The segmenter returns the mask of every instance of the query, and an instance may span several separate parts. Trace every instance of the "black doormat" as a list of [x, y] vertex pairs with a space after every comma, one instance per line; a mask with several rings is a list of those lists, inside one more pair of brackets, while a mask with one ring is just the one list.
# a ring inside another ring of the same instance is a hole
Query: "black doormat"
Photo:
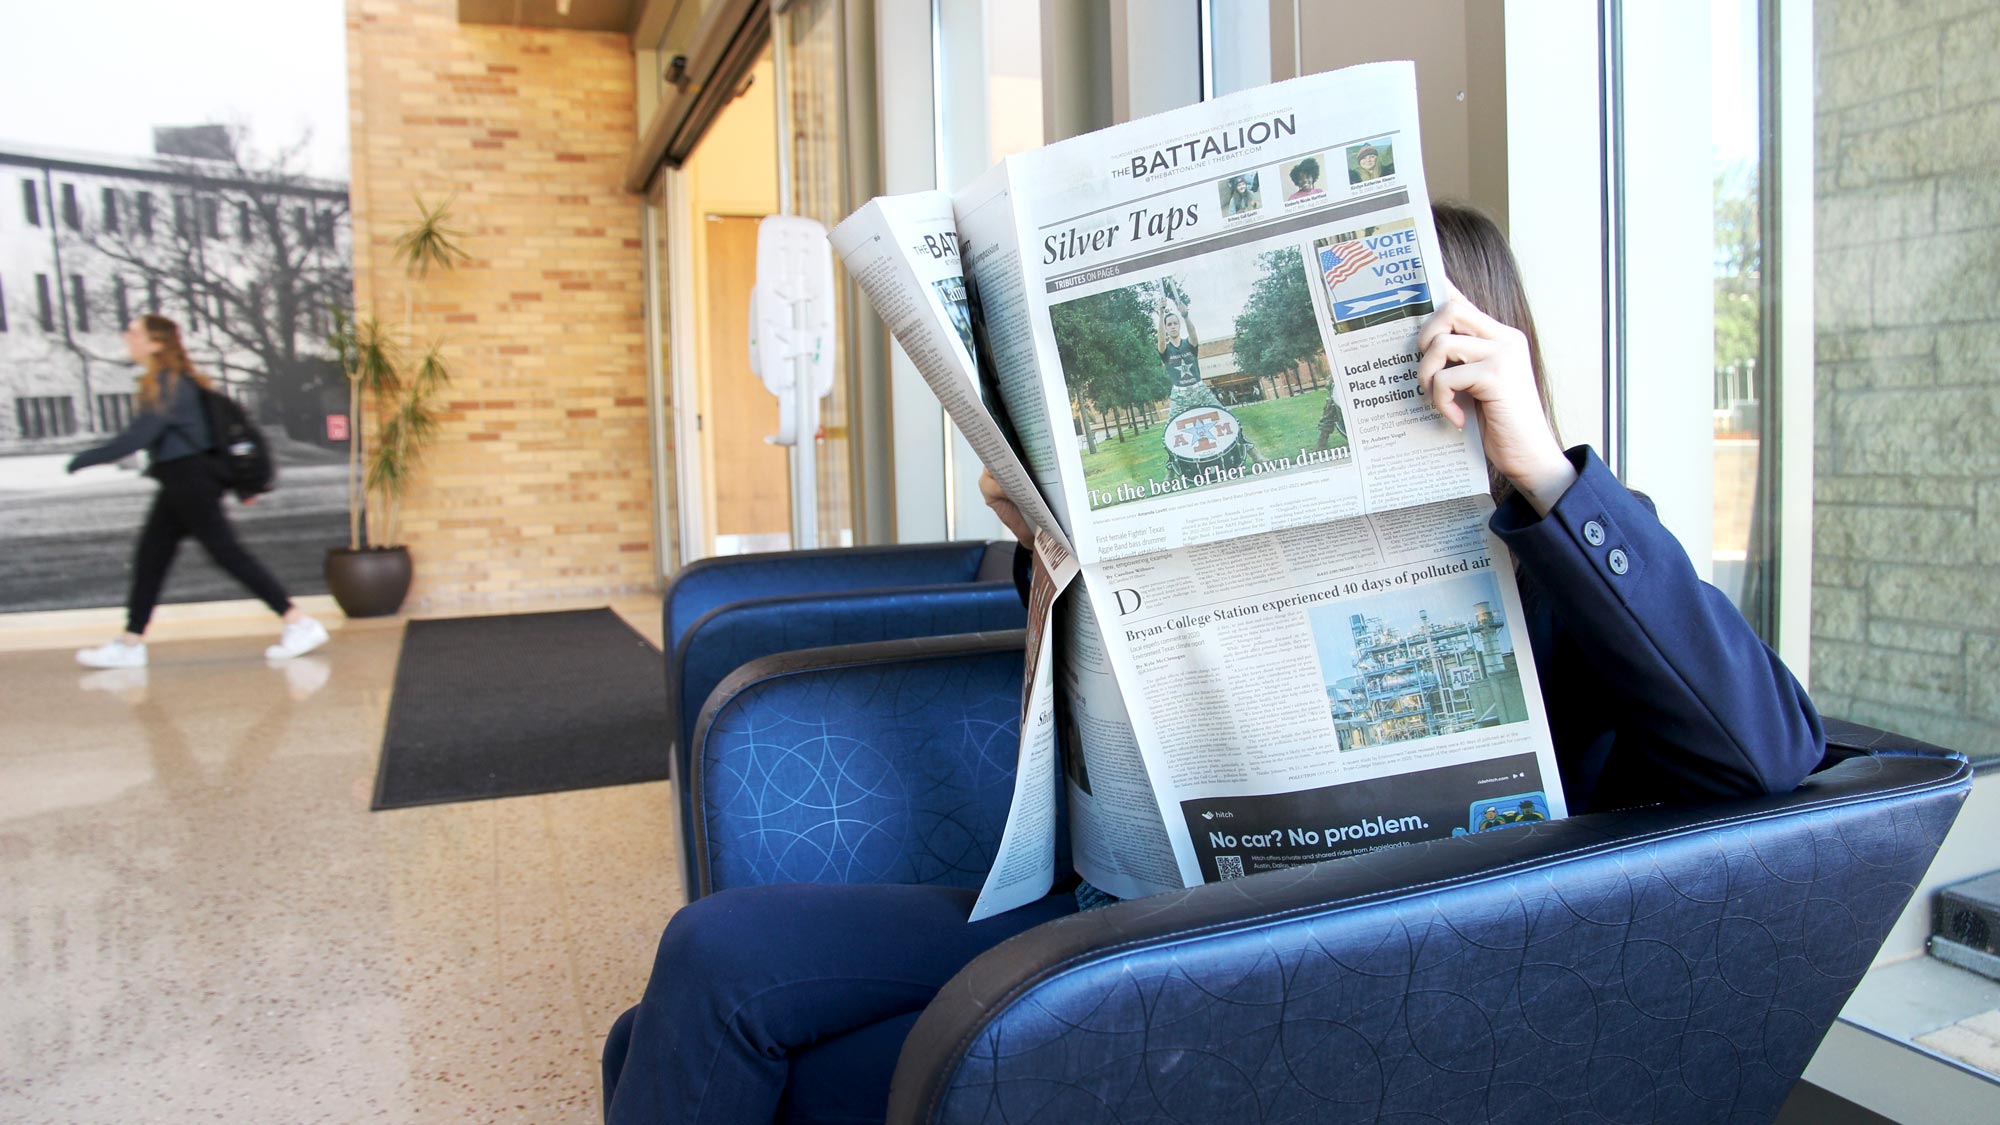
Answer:
[[372, 806], [376, 810], [568, 790], [666, 779], [669, 764], [663, 655], [607, 608], [585, 611], [414, 621], [407, 625], [395, 680]]

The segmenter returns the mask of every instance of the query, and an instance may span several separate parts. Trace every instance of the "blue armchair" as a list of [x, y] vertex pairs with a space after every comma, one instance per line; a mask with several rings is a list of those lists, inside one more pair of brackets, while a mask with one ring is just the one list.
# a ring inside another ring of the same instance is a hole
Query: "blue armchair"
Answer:
[[[666, 591], [662, 628], [670, 652], [666, 673], [672, 774], [677, 782], [683, 857], [694, 854], [689, 754], [695, 720], [711, 691], [731, 670], [760, 657], [812, 646], [1016, 628], [1024, 624], [1024, 612], [1012, 582], [1012, 543], [953, 543], [755, 554], [702, 560], [682, 570]], [[689, 871], [690, 895], [698, 885]]]
[[[1406, 847], [1129, 902], [1049, 923], [985, 953], [960, 973], [923, 1014], [903, 1049], [889, 1105], [890, 1122], [1534, 1120], [1771, 1120], [1924, 873], [1970, 786], [1962, 757], [1872, 729], [1831, 722], [1829, 763], [1795, 793], [1773, 798], [1595, 815]], [[697, 875], [704, 890], [772, 881], [977, 883], [1005, 821], [1020, 673], [1019, 633], [818, 649], [750, 662], [710, 695], [694, 734]]]

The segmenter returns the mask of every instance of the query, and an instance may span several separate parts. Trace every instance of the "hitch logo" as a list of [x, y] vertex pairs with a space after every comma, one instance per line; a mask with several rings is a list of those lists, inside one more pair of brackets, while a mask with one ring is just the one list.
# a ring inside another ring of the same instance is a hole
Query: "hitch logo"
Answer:
[[1203, 406], [1185, 411], [1171, 420], [1162, 432], [1162, 441], [1169, 454], [1188, 460], [1207, 461], [1222, 456], [1236, 444], [1240, 437], [1240, 423], [1232, 413], [1220, 407]]

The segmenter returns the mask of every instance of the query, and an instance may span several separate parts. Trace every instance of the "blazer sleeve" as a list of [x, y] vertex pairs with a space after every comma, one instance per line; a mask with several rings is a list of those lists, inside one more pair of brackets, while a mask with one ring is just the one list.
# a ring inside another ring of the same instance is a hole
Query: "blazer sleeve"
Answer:
[[1822, 723], [1805, 690], [1720, 591], [1698, 578], [1685, 552], [1646, 503], [1623, 486], [1588, 446], [1568, 451], [1579, 478], [1543, 518], [1518, 494], [1498, 507], [1490, 524], [1545, 595], [1556, 623], [1590, 662], [1595, 678], [1610, 695], [1605, 711], [1619, 716], [1612, 755], [1640, 754], [1660, 777], [1661, 796], [1743, 796], [1790, 791], [1822, 761], [1826, 744]]

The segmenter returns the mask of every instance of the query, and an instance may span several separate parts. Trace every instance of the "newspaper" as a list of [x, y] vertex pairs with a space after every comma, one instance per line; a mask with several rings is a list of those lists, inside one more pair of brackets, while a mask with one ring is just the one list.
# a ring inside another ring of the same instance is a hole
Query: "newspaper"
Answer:
[[1461, 432], [1416, 391], [1417, 328], [1448, 295], [1423, 176], [1412, 64], [1382, 62], [1263, 87], [1010, 157], [954, 197], [937, 192], [874, 200], [832, 232], [834, 247], [982, 460], [1034, 528], [1036, 560], [1015, 806], [974, 919], [1040, 898], [1053, 881], [1057, 792], [1066, 800], [1073, 862], [1081, 876], [1113, 896], [1132, 897], [1395, 845], [1566, 815], [1510, 555], [1485, 526], [1492, 507], [1475, 418]]

